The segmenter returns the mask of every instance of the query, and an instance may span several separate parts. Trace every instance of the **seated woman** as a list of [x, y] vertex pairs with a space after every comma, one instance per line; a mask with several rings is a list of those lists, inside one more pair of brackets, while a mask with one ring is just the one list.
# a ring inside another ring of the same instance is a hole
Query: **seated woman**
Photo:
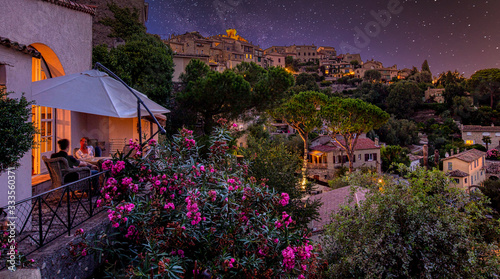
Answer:
[[95, 155], [94, 149], [92, 146], [88, 145], [89, 139], [86, 137], [82, 137], [80, 141], [80, 146], [81, 146], [75, 154], [76, 158], [79, 159], [90, 159], [96, 156]]

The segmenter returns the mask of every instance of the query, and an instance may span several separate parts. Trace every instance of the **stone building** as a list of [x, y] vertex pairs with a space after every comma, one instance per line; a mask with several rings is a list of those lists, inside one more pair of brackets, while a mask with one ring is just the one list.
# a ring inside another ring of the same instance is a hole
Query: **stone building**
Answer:
[[445, 89], [443, 88], [437, 88], [431, 89], [429, 86], [428, 88], [425, 92], [425, 102], [429, 102], [444, 103], [444, 93]]
[[454, 180], [455, 186], [461, 189], [469, 190], [471, 186], [479, 185], [486, 179], [485, 158], [486, 153], [475, 149], [471, 149], [455, 155], [450, 156], [442, 160], [443, 162], [443, 171]]
[[[339, 143], [344, 143], [344, 139], [339, 136], [334, 141], [330, 136], [326, 135], [312, 140], [309, 149], [309, 159], [308, 170], [311, 175], [318, 175], [317, 179], [326, 180], [331, 179], [338, 168], [349, 166], [348, 156]], [[366, 167], [373, 168], [380, 172], [381, 168], [380, 146], [378, 140], [374, 141], [364, 135], [359, 138], [355, 147], [353, 162], [354, 168]]]
[[[0, 52], [0, 70], [3, 74], [2, 82], [8, 92], [12, 91], [11, 98], [20, 98], [23, 92], [28, 100], [32, 100], [31, 82], [35, 81], [90, 69], [91, 65], [92, 37], [92, 18], [95, 13], [95, 8], [69, 1], [9, 0], [0, 0], [0, 17], [2, 21]], [[36, 135], [35, 141], [41, 142], [37, 147], [26, 153], [20, 162], [21, 166], [16, 171], [16, 200], [20, 201], [32, 195], [31, 176], [44, 172], [45, 167], [42, 161], [42, 155], [49, 155], [56, 150], [56, 143], [58, 139], [67, 138], [73, 143], [78, 143], [83, 134], [72, 127], [71, 122], [84, 122], [83, 114], [59, 109], [35, 106], [33, 110], [33, 120], [42, 133]], [[7, 176], [4, 172], [0, 177], [0, 207], [6, 206], [7, 201]]]
[[355, 76], [358, 78], [364, 78], [364, 75], [366, 71], [371, 70], [377, 70], [381, 75], [381, 80], [386, 82], [390, 82], [394, 77], [398, 77], [398, 72], [397, 65], [394, 65], [390, 67], [384, 67], [382, 63], [383, 62], [375, 61], [373, 59], [363, 63], [363, 65], [359, 68], [355, 70]]
[[233, 68], [241, 62], [254, 62], [262, 66], [264, 65], [264, 54], [262, 50], [259, 46], [253, 44], [236, 33], [236, 29], [228, 29], [225, 34], [221, 34], [209, 37], [204, 37], [198, 32], [190, 32], [180, 35], [172, 35], [164, 42], [170, 46], [175, 53], [185, 55], [209, 55], [209, 64], [212, 69], [220, 71]]
[[264, 50], [264, 54], [278, 53], [283, 54], [286, 56], [291, 56], [303, 63], [308, 62], [314, 62], [319, 61], [320, 57], [318, 53], [317, 48], [314, 44], [310, 45], [302, 45], [280, 46], [273, 46], [268, 48]]
[[486, 143], [483, 142], [483, 137], [487, 136], [490, 137], [491, 143], [488, 147], [490, 149], [495, 146], [500, 145], [500, 126], [494, 126], [493, 124], [490, 126], [468, 125], [463, 125], [461, 128], [462, 138], [466, 144], [471, 145], [476, 144], [480, 144], [486, 147]]

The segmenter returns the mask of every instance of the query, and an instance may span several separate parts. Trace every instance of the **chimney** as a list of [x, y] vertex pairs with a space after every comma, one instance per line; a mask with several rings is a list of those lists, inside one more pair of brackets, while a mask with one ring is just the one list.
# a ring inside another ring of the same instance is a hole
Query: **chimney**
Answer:
[[454, 149], [452, 149], [454, 148], [450, 149], [450, 156], [453, 156], [454, 154]]
[[379, 138], [377, 137], [375, 137], [375, 146], [377, 146], [378, 148], [379, 144]]
[[428, 146], [426, 143], [423, 147], [423, 156], [424, 166], [427, 170], [428, 168]]

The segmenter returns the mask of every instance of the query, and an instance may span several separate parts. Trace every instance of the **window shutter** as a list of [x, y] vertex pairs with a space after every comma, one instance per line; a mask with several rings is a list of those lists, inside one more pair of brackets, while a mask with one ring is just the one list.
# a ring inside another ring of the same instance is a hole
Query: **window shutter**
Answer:
[[369, 154], [365, 154], [365, 161], [369, 161]]
[[377, 153], [374, 153], [373, 156], [374, 161], [377, 161]]

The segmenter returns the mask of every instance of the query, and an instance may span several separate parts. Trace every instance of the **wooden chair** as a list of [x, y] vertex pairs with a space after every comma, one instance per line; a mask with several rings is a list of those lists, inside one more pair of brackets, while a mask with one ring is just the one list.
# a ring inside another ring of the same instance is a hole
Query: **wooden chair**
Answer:
[[42, 158], [49, 172], [52, 182], [52, 188], [56, 188], [68, 183], [87, 177], [91, 175], [90, 169], [86, 167], [70, 168], [66, 158], [62, 158], [62, 157], [50, 159], [44, 156]]

